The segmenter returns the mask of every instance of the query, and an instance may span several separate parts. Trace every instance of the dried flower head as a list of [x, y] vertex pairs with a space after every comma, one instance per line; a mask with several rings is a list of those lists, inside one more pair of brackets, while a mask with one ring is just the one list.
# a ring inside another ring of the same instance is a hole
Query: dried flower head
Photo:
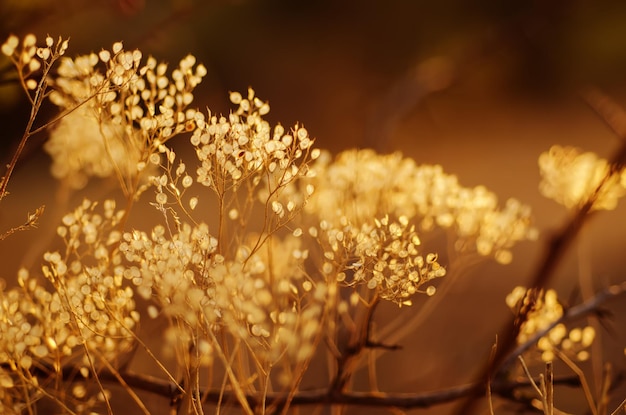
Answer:
[[[512, 260], [512, 248], [517, 242], [535, 238], [528, 207], [513, 198], [500, 205], [496, 196], [483, 186], [464, 187], [439, 165], [420, 165], [398, 153], [382, 155], [370, 150], [346, 150], [335, 157], [316, 149], [307, 129], [296, 123], [290, 130], [265, 120], [271, 107], [253, 91], [229, 93], [234, 110], [225, 117], [190, 109], [194, 90], [208, 71], [191, 55], [184, 57], [173, 71], [150, 56], [145, 62], [139, 50], [126, 51], [120, 41], [109, 50], [63, 59], [68, 42], [47, 37], [43, 47], [36, 47], [36, 38], [30, 34], [21, 41], [12, 35], [0, 48], [12, 61], [34, 108], [47, 96], [62, 112], [44, 148], [53, 157], [52, 174], [77, 189], [85, 186], [91, 177], [116, 177], [129, 207], [138, 205], [142, 191], [152, 185], [154, 196], [148, 203], [163, 213], [163, 222], [146, 230], [125, 228], [128, 215], [111, 200], [98, 203], [86, 200], [63, 218], [57, 232], [64, 247], [43, 254], [42, 278], [20, 269], [15, 289], [0, 288], [0, 412], [24, 412], [19, 405], [47, 394], [69, 412], [85, 413], [111, 394], [100, 386], [95, 394], [89, 390], [89, 377], [104, 367], [114, 376], [125, 354], [140, 343], [179, 389], [186, 408], [201, 413], [201, 401], [192, 392], [203, 393], [212, 373], [224, 373], [219, 399], [232, 392], [246, 413], [264, 412], [266, 394], [280, 384], [289, 404], [323, 339], [338, 374], [330, 396], [340, 396], [363, 350], [374, 345], [369, 328], [378, 299], [411, 306], [413, 294], [435, 295], [435, 280], [446, 275], [445, 257], [422, 245], [422, 236], [439, 227], [451, 238], [451, 256], [478, 255], [506, 264]], [[606, 160], [555, 146], [540, 158], [544, 193], [569, 207], [578, 206], [592, 197], [595, 209], [613, 209], [626, 184], [626, 173], [612, 171]], [[527, 301], [526, 289], [519, 287], [506, 299], [511, 308], [532, 306], [517, 341], [524, 342], [542, 332], [538, 345], [544, 361], [563, 351], [584, 360], [595, 333], [591, 327], [570, 330], [555, 322], [564, 315], [553, 289], [539, 294], [537, 303]], [[135, 295], [139, 295], [149, 318], [164, 318], [163, 351], [158, 357], [140, 340]], [[183, 132], [191, 133], [190, 142], [197, 158], [194, 165], [179, 158], [168, 140]], [[69, 367], [76, 373], [71, 388], [62, 384], [40, 386], [34, 372], [43, 370], [56, 379]], [[177, 373], [171, 374], [159, 358], [174, 358]], [[53, 77], [48, 71], [57, 58], [61, 62]], [[39, 215], [32, 214], [27, 224], [33, 224]], [[602, 183], [597, 196], [591, 193]]]
[[[239, 107], [227, 117], [209, 116], [207, 122], [201, 125], [195, 130], [191, 140], [201, 165], [197, 170], [197, 181], [203, 185], [212, 188], [218, 196], [230, 191], [236, 190], [245, 182], [257, 190], [263, 180], [266, 191], [259, 192], [259, 198], [263, 203], [275, 201], [277, 194], [299, 177], [304, 177], [308, 172], [307, 164], [319, 151], [311, 151], [314, 140], [310, 138], [306, 129], [297, 125], [288, 133], [280, 124], [272, 128], [263, 118], [269, 111], [269, 105], [255, 96], [254, 90], [250, 89], [245, 100], [239, 92], [231, 92], [231, 101]], [[274, 211], [280, 215], [279, 209], [274, 205]]]
[[68, 45], [68, 40], [64, 40], [60, 38], [55, 42], [51, 36], [47, 36], [45, 40], [45, 46], [37, 46], [37, 40], [36, 36], [32, 34], [28, 34], [21, 41], [16, 35], [10, 35], [0, 48], [1, 52], [11, 60], [18, 72], [18, 76], [23, 88], [31, 99], [31, 103], [35, 103], [38, 88], [45, 88], [44, 81], [49, 70], [56, 60], [66, 52]]
[[537, 347], [540, 352], [542, 361], [552, 361], [555, 357], [555, 348], [581, 361], [587, 360], [589, 356], [588, 348], [595, 338], [595, 331], [591, 325], [583, 328], [575, 328], [570, 330], [563, 324], [553, 324], [563, 316], [563, 307], [558, 301], [556, 291], [551, 289], [540, 292], [537, 296], [529, 295], [525, 287], [517, 286], [506, 298], [506, 304], [514, 311], [529, 305], [528, 301], [532, 298], [535, 302], [522, 325], [517, 340], [519, 344], [525, 343], [538, 333], [548, 330], [537, 342]]
[[275, 366], [281, 358], [290, 364], [296, 364], [311, 357], [314, 350], [313, 341], [321, 329], [320, 320], [327, 302], [325, 286], [322, 282], [313, 284], [303, 274], [305, 256], [296, 237], [290, 237], [282, 241], [270, 239], [255, 253], [245, 244], [239, 245], [235, 258], [227, 259], [217, 253], [217, 240], [209, 234], [207, 225], [190, 226], [183, 225], [180, 232], [168, 237], [164, 227], [157, 226], [150, 236], [140, 232], [125, 233], [120, 248], [131, 265], [123, 274], [137, 286], [138, 291], [144, 298], [155, 301], [159, 312], [181, 322], [172, 340], [180, 347], [185, 341], [188, 346], [205, 341], [212, 350], [220, 347], [213, 338], [217, 332], [225, 333], [245, 343], [256, 360], [266, 365]]
[[53, 159], [52, 174], [59, 179], [68, 179], [72, 187], [82, 187], [90, 176], [106, 177], [116, 175], [126, 193], [131, 194], [137, 177], [144, 169], [152, 156], [165, 152], [163, 144], [177, 134], [195, 128], [196, 121], [202, 122], [203, 117], [194, 110], [186, 110], [193, 100], [193, 90], [201, 81], [206, 72], [206, 68], [189, 55], [180, 61], [179, 65], [168, 77], [166, 64], [157, 62], [152, 56], [142, 65], [142, 53], [138, 50], [126, 51], [119, 42], [113, 45], [112, 49], [73, 58], [63, 58], [58, 69], [58, 76], [50, 81], [55, 89], [50, 96], [51, 101], [61, 108], [74, 111], [59, 121], [58, 127], [53, 130], [45, 148]]
[[428, 232], [436, 226], [451, 230], [456, 237], [455, 246], [459, 252], [475, 252], [484, 256], [493, 256], [498, 262], [507, 263], [513, 258], [510, 249], [516, 242], [536, 238], [536, 231], [531, 227], [530, 208], [511, 198], [502, 209], [498, 205], [497, 196], [482, 186], [471, 188], [462, 187], [455, 176], [444, 173], [442, 167], [437, 165], [418, 165], [411, 159], [402, 157], [400, 153], [381, 155], [371, 150], [349, 150], [338, 155], [334, 161], [327, 157], [321, 157], [315, 167], [315, 177], [312, 181], [316, 190], [315, 196], [307, 205], [307, 211], [332, 224], [345, 220], [356, 226], [369, 222], [375, 217], [382, 217], [388, 214], [395, 217], [406, 217], [409, 221], [418, 225], [421, 232]]
[[324, 274], [334, 276], [340, 283], [353, 287], [364, 285], [382, 299], [391, 301], [401, 305], [411, 305], [410, 297], [419, 291], [433, 296], [435, 290], [435, 286], [428, 286], [425, 290], [420, 288], [434, 279], [445, 276], [446, 269], [438, 263], [436, 254], [430, 253], [424, 256], [418, 249], [421, 243], [413, 225], [409, 225], [408, 217], [402, 216], [395, 221], [386, 216], [380, 219], [374, 219], [372, 223], [363, 223], [360, 228], [351, 226], [346, 220], [345, 226], [337, 228], [324, 221], [320, 224], [320, 230], [316, 232], [319, 241], [324, 250], [324, 262], [322, 269]]
[[603, 209], [608, 210], [615, 209], [619, 198], [626, 194], [626, 174], [623, 170], [613, 172], [607, 160], [600, 158], [592, 152], [582, 152], [575, 148], [554, 145], [546, 152], [542, 153], [539, 158], [539, 164], [542, 180], [539, 187], [541, 192], [544, 196], [552, 199], [568, 208], [574, 208], [582, 206], [593, 198], [592, 209], [597, 210]]
[[5, 291], [0, 289], [0, 380], [3, 391], [11, 390], [5, 396], [20, 395], [15, 404], [29, 403], [32, 392], [40, 389], [32, 373], [32, 368], [53, 373], [66, 365], [77, 364], [86, 374], [107, 366], [102, 361], [117, 362], [134, 347], [135, 339], [133, 332], [139, 320], [139, 314], [135, 309], [133, 290], [124, 281], [120, 255], [116, 247], [121, 234], [115, 229], [124, 213], [116, 209], [113, 201], [105, 201], [101, 212], [98, 204], [85, 200], [75, 211], [65, 216], [57, 231], [65, 246], [64, 252], [46, 252], [42, 272], [48, 281], [33, 275], [26, 269], [19, 270], [17, 277], [18, 287]]

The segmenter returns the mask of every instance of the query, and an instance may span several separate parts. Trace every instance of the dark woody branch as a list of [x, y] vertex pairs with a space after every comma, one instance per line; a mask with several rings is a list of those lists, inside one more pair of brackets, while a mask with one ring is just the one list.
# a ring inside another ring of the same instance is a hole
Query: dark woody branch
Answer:
[[[488, 384], [484, 381], [422, 393], [349, 392], [333, 388], [314, 391], [299, 391], [290, 399], [289, 404], [298, 406], [307, 405], [342, 405], [411, 408], [425, 408], [455, 401], [465, 397], [484, 395]], [[606, 288], [587, 301], [566, 310], [561, 318], [548, 328], [514, 349], [503, 361], [502, 370], [507, 369], [517, 357], [535, 344], [539, 338], [557, 324], [576, 320], [587, 315], [600, 312], [601, 305], [626, 293], [626, 282]], [[172, 382], [155, 377], [127, 371], [116, 375], [106, 369], [96, 374], [102, 383], [119, 384], [119, 375], [132, 390], [147, 392], [168, 399], [173, 406], [183, 397], [183, 392]], [[510, 400], [516, 400], [515, 392], [530, 387], [529, 379], [513, 380], [495, 376], [495, 380], [490, 384], [491, 394]], [[287, 402], [288, 396], [280, 393], [249, 394], [245, 396], [251, 408], [262, 404], [263, 399], [266, 406], [274, 405], [280, 407]], [[233, 391], [210, 390], [199, 394], [203, 402], [239, 405]], [[66, 365], [58, 375], [70, 381], [90, 380], [95, 375], [91, 372], [87, 378], [80, 376], [78, 368], [73, 365]], [[580, 380], [575, 376], [554, 378], [554, 385], [580, 387]], [[39, 365], [32, 374], [38, 377], [48, 379], [57, 375], [53, 368]], [[367, 346], [367, 337], [363, 337], [358, 352]], [[355, 357], [351, 352], [345, 359], [350, 360]]]
[[[345, 405], [374, 407], [425, 408], [454, 401], [471, 393], [478, 387], [484, 392], [486, 388], [485, 384], [478, 385], [467, 384], [424, 393], [392, 393], [370, 392], [338, 392], [331, 390], [301, 391], [295, 394], [289, 402], [291, 406], [318, 405]], [[129, 372], [120, 375], [128, 386], [137, 391], [141, 391], [168, 398], [173, 405], [181, 399], [181, 393], [173, 383], [151, 376]], [[504, 380], [495, 382], [491, 386], [491, 393], [510, 399], [517, 390], [528, 388], [532, 385], [528, 379], [508, 381]], [[287, 402], [288, 395], [279, 393], [258, 394], [245, 394], [251, 408], [260, 405], [264, 402], [266, 406], [276, 405], [278, 407]], [[199, 394], [201, 400], [207, 404], [221, 402], [222, 405], [239, 405], [234, 393], [229, 391], [212, 390]], [[580, 382], [576, 376], [568, 376], [555, 379], [553, 384], [574, 387], [580, 387]], [[109, 371], [105, 370], [98, 373], [98, 377], [102, 383], [119, 383], [116, 375]], [[77, 371], [75, 367], [65, 367], [63, 375], [72, 376], [76, 379], [90, 380], [76, 376]]]
[[[593, 206], [607, 181], [622, 168], [626, 165], [626, 137], [622, 135], [626, 132], [622, 127], [626, 113], [615, 103], [606, 96], [595, 90], [591, 90], [585, 97], [587, 102], [603, 121], [621, 140], [621, 144], [609, 161], [610, 168], [606, 175], [589, 197], [587, 201], [574, 212], [572, 217], [559, 232], [548, 241], [543, 259], [539, 262], [537, 270], [533, 274], [529, 284], [529, 292], [535, 294], [545, 287], [551, 278], [555, 269], [564, 255], [576, 238], [583, 226], [594, 215]], [[527, 320], [531, 308], [521, 310], [519, 314], [506, 323], [500, 331], [498, 348], [493, 359], [480, 370], [475, 377], [475, 385], [492, 378], [502, 369], [504, 364], [509, 362], [515, 348], [517, 337], [522, 324]], [[471, 414], [482, 392], [477, 385], [476, 389], [459, 407], [455, 414]]]
[[518, 356], [522, 354], [534, 345], [542, 337], [559, 324], [574, 321], [590, 314], [597, 314], [602, 315], [601, 305], [610, 299], [618, 296], [626, 292], [626, 281], [604, 289], [588, 300], [578, 305], [569, 308], [565, 310], [562, 316], [544, 329], [538, 332], [526, 342], [520, 345], [511, 352], [508, 358], [506, 358], [502, 364], [502, 370], [504, 370], [512, 365]]

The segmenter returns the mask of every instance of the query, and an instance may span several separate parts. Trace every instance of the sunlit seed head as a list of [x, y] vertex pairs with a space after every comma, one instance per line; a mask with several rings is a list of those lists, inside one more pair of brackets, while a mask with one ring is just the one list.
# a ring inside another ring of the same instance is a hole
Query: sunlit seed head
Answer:
[[72, 389], [72, 394], [75, 398], [80, 399], [81, 399], [85, 398], [87, 394], [87, 390], [84, 384], [80, 383], [75, 385], [74, 385]]
[[152, 164], [157, 165], [159, 165], [161, 162], [161, 158], [159, 154], [158, 153], [154, 153], [150, 155], [149, 160]]
[[23, 41], [23, 45], [26, 49], [27, 48], [36, 44], [36, 36], [33, 34], [28, 34], [24, 37]]
[[592, 344], [594, 340], [596, 335], [595, 330], [592, 326], [587, 326], [582, 330], [581, 341], [581, 345], [584, 347], [588, 347]]
[[186, 188], [190, 187], [193, 183], [193, 179], [191, 176], [187, 175], [183, 178], [182, 183], [183, 187]]
[[167, 195], [164, 193], [161, 192], [156, 194], [156, 202], [162, 205], [167, 203]]
[[191, 210], [194, 210], [196, 207], [198, 203], [198, 198], [196, 197], [191, 197], [189, 201], [189, 206]]
[[122, 42], [115, 42], [112, 47], [112, 50], [114, 54], [118, 54], [119, 53], [123, 50], [123, 46]]
[[497, 262], [504, 265], [511, 263], [513, 258], [511, 251], [507, 250], [497, 250], [494, 256]]
[[233, 208], [234, 209], [229, 210], [228, 215], [229, 219], [234, 220], [238, 219], [239, 217], [239, 212], [237, 209]]
[[20, 358], [19, 363], [19, 364], [22, 369], [29, 370], [31, 367], [33, 363], [32, 357], [29, 355], [24, 355]]
[[107, 50], [103, 50], [99, 52], [99, 57], [102, 62], [107, 63], [110, 59], [110, 52]]
[[569, 333], [569, 339], [574, 342], [579, 343], [577, 342], [581, 342], [582, 338], [582, 330], [579, 328], [574, 328], [576, 329], [572, 329]]
[[[38, 48], [36, 52], [37, 56], [43, 60], [47, 60], [51, 55], [51, 53], [50, 49], [46, 48]], [[39, 60], [32, 60], [29, 64], [29, 68], [31, 72], [38, 70], [41, 66], [41, 64]]]
[[242, 101], [242, 95], [238, 92], [231, 92], [229, 97], [231, 102], [236, 105], [240, 104]]
[[351, 306], [355, 306], [360, 303], [360, 298], [359, 294], [355, 291], [350, 296], [349, 301]]
[[19, 44], [19, 39], [18, 37], [14, 35], [10, 35], [7, 39], [3, 44], [1, 48], [2, 53], [7, 56], [12, 56], [16, 48]]
[[547, 362], [555, 361], [554, 360], [555, 356], [553, 351], [551, 350], [547, 350], [542, 352], [541, 357], [542, 361]]

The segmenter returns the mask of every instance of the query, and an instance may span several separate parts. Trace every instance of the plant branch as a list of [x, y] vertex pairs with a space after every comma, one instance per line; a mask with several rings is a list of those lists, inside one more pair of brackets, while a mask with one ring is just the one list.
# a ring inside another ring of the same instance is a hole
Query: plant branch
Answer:
[[[290, 398], [284, 393], [277, 393], [243, 394], [230, 390], [209, 390], [198, 394], [204, 403], [220, 403], [224, 405], [240, 405], [239, 399], [243, 397], [251, 408], [257, 407], [264, 401], [266, 406], [275, 405], [279, 407], [290, 399], [290, 405], [302, 406], [307, 405], [344, 405], [378, 407], [419, 408], [426, 408], [453, 401], [472, 393], [476, 387], [486, 391], [486, 385], [482, 382], [478, 385], [468, 384], [422, 393], [341, 392], [329, 390], [299, 391]], [[121, 378], [128, 387], [170, 399], [170, 404], [174, 405], [180, 398], [181, 392], [174, 383], [152, 376], [131, 372], [115, 373], [110, 370], [100, 370], [97, 375], [101, 382], [119, 384]], [[527, 379], [494, 381], [490, 386], [493, 394], [511, 398], [514, 391], [531, 387], [531, 381]], [[554, 379], [554, 384], [573, 387], [580, 387], [580, 382], [577, 376], [567, 376]], [[69, 380], [76, 378], [79, 369], [73, 365], [67, 365], [61, 370], [63, 378]], [[40, 367], [35, 370], [33, 374], [39, 376], [52, 376], [59, 375], [50, 368]], [[90, 373], [87, 378], [78, 377], [82, 381], [92, 378], [94, 374]]]
[[536, 344], [538, 340], [559, 324], [579, 319], [593, 313], [601, 313], [600, 305], [613, 298], [617, 297], [626, 293], [626, 281], [619, 284], [613, 285], [599, 292], [593, 297], [582, 303], [565, 310], [562, 316], [544, 329], [537, 332], [529, 339], [524, 343], [515, 348], [503, 362], [501, 366], [501, 371], [511, 366], [520, 355]]
[[[616, 119], [621, 119], [624, 112], [615, 113], [619, 106], [597, 91], [595, 97], [602, 97], [601, 101], [588, 99], [587, 102], [598, 115], [620, 138], [622, 143], [609, 162], [609, 170], [603, 179], [594, 190], [585, 203], [576, 210], [570, 220], [557, 235], [548, 241], [544, 257], [541, 261], [531, 280], [528, 292], [535, 296], [545, 287], [552, 276], [554, 271], [584, 225], [591, 217], [593, 213], [593, 206], [607, 181], [624, 166], [626, 159], [626, 136], [621, 135], [626, 133], [617, 123]], [[501, 346], [497, 351], [493, 360], [488, 362], [475, 377], [475, 385], [485, 381], [500, 369], [505, 361], [514, 349], [521, 326], [527, 319], [532, 307], [526, 307], [516, 316], [507, 321], [500, 331]], [[468, 399], [459, 406], [455, 414], [471, 414], [482, 392], [482, 388], [475, 386], [476, 390]], [[597, 102], [602, 102], [603, 106], [599, 107]], [[535, 298], [530, 298], [532, 304]]]
[[[290, 396], [284, 393], [273, 393], [265, 392], [259, 395], [224, 389], [206, 391], [198, 394], [203, 402], [236, 405], [246, 402], [250, 408], [258, 407], [262, 401], [268, 406], [282, 407], [289, 400], [289, 405], [343, 405], [412, 408], [424, 408], [456, 401], [462, 398], [486, 393], [487, 383], [481, 379], [474, 383], [421, 393], [348, 392], [336, 387], [314, 391], [299, 391]], [[125, 383], [127, 387], [146, 392], [169, 399], [170, 405], [175, 405], [186, 392], [173, 381], [131, 372], [114, 372], [110, 370], [101, 370], [96, 375], [101, 382], [120, 384]], [[554, 325], [581, 318], [591, 313], [598, 313], [602, 304], [626, 293], [626, 282], [606, 288], [587, 301], [566, 310], [563, 315]], [[532, 387], [532, 382], [540, 382], [534, 379], [512, 380], [497, 376], [490, 386], [492, 395], [515, 401], [515, 390]], [[340, 386], [341, 373], [349, 377], [350, 371], [345, 366], [352, 360], [356, 359], [362, 350], [369, 347], [393, 347], [369, 341], [369, 330], [365, 329], [357, 345], [345, 352], [340, 359], [340, 366], [345, 371], [339, 371], [331, 385]], [[503, 370], [521, 354], [554, 326], [550, 326], [513, 350], [501, 366]], [[47, 366], [40, 362], [31, 375], [41, 378], [59, 375], [51, 365]], [[578, 376], [554, 378], [554, 384], [575, 387], [581, 386]], [[71, 382], [79, 371], [73, 364], [62, 367], [61, 376]], [[80, 377], [81, 381], [95, 376], [91, 374], [86, 378]]]
[[353, 336], [345, 350], [341, 354], [338, 359], [337, 366], [337, 372], [331, 384], [330, 389], [331, 393], [339, 393], [343, 392], [353, 373], [356, 368], [357, 361], [360, 356], [362, 351], [367, 348], [378, 348], [391, 349], [398, 348], [400, 346], [388, 345], [372, 341], [370, 335], [374, 313], [379, 303], [378, 298], [375, 298], [370, 306], [369, 304], [366, 309], [366, 315], [364, 316], [361, 328], [357, 328]]
[[[252, 408], [257, 407], [263, 400], [267, 406], [274, 405], [280, 407], [290, 398], [290, 405], [343, 405], [412, 408], [425, 408], [485, 393], [487, 387], [486, 382], [480, 380], [475, 383], [422, 393], [347, 392], [335, 387], [319, 391], [300, 391], [289, 397], [283, 393], [246, 394], [229, 390], [209, 390], [199, 393], [203, 402], [235, 405], [244, 401]], [[173, 403], [178, 402], [184, 392], [173, 382], [155, 377], [131, 372], [114, 373], [109, 370], [98, 372], [98, 377], [102, 382], [119, 383], [121, 378], [129, 387], [167, 398]], [[626, 281], [603, 290], [587, 301], [566, 310], [559, 320], [552, 325], [575, 320], [598, 311], [603, 303], [626, 293]], [[491, 395], [497, 395], [510, 400], [515, 400], [514, 390], [532, 387], [532, 382], [540, 382], [530, 378], [522, 380], [497, 379], [490, 384]], [[351, 360], [357, 358], [362, 350], [369, 347], [389, 347], [369, 341], [369, 330], [364, 330], [365, 337], [360, 337], [358, 345], [342, 356], [343, 368]], [[515, 361], [516, 357], [524, 352], [552, 327], [551, 326], [525, 343], [517, 347], [504, 362], [503, 368]], [[562, 385], [574, 387], [581, 387], [578, 376], [554, 377], [554, 385]], [[72, 379], [77, 370], [75, 366], [69, 365], [63, 368], [63, 379]], [[50, 376], [55, 370], [43, 368], [33, 375], [42, 376]], [[341, 370], [333, 383], [339, 382]]]

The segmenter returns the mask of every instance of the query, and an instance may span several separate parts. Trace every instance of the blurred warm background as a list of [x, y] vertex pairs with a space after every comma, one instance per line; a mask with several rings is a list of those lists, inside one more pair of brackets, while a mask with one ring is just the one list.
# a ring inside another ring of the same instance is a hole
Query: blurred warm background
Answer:
[[[621, 142], [581, 98], [581, 91], [593, 85], [626, 107], [626, 4], [622, 1], [534, 1], [388, 0], [384, 1], [192, 0], [3, 0], [0, 4], [0, 39], [12, 33], [71, 37], [69, 55], [109, 48], [114, 41], [123, 40], [127, 49], [136, 48], [175, 65], [186, 53], [193, 53], [210, 71], [196, 92], [195, 106], [219, 113], [228, 113], [228, 91], [244, 91], [249, 85], [273, 107], [268, 119], [287, 125], [302, 121], [320, 147], [336, 152], [353, 147], [373, 147], [383, 152], [398, 150], [422, 163], [437, 163], [467, 186], [486, 185], [504, 200], [512, 196], [532, 205], [542, 238], [537, 243], [517, 246], [513, 264], [505, 267], [487, 262], [455, 282], [429, 320], [402, 342], [404, 349], [381, 356], [378, 368], [380, 390], [400, 392], [424, 392], [468, 382], [487, 356], [496, 334], [509, 315], [503, 298], [514, 286], [527, 282], [542, 254], [546, 239], [565, 223], [568, 211], [539, 195], [537, 156], [553, 144], [574, 145], [608, 158]], [[52, 228], [62, 213], [55, 209], [55, 185], [47, 175], [49, 160], [41, 151], [45, 133], [32, 140], [10, 186], [11, 196], [4, 201], [0, 211], [2, 229], [19, 223], [40, 204], [48, 205], [39, 229], [16, 235], [1, 243], [2, 276], [10, 284], [19, 265], [36, 266], [45, 243], [45, 231]], [[626, 209], [623, 202], [615, 211], [598, 214], [591, 220], [565, 258], [551, 282], [565, 301], [579, 302], [582, 296], [577, 286], [580, 273], [592, 276], [593, 290], [625, 279]], [[30, 109], [16, 84], [10, 81], [10, 68], [5, 60], [0, 61], [1, 159], [5, 164], [24, 127]], [[606, 305], [614, 314], [601, 338], [603, 355], [614, 363], [616, 372], [626, 368], [623, 351], [626, 344], [626, 306], [623, 299]], [[581, 391], [557, 389], [557, 406], [570, 413], [585, 413]], [[445, 405], [410, 413], [448, 413], [453, 406]], [[394, 308], [382, 308], [378, 324], [383, 327]], [[615, 395], [613, 407], [626, 395], [624, 384]], [[499, 415], [513, 412], [502, 406], [495, 411]], [[155, 398], [154, 413], [165, 406]], [[367, 388], [367, 382], [357, 382], [358, 387]], [[40, 123], [51, 115], [44, 111]], [[313, 380], [305, 387], [317, 387]]]

